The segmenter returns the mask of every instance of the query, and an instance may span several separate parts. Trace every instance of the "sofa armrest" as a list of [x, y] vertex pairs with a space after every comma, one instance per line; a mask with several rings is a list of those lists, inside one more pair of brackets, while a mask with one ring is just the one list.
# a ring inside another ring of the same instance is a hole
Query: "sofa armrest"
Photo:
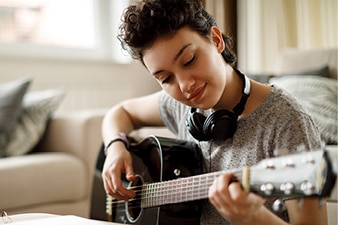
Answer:
[[36, 147], [36, 151], [41, 152], [62, 152], [69, 153], [84, 160], [90, 169], [94, 169], [102, 141], [101, 132], [101, 125], [103, 117], [106, 111], [104, 110], [84, 110], [84, 111], [69, 113], [58, 113], [53, 116], [48, 125], [44, 136], [38, 146]]

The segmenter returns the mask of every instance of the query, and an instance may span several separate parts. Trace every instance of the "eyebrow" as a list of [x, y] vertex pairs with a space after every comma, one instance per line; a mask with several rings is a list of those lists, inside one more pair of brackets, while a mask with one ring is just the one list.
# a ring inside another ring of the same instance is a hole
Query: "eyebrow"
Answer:
[[[175, 56], [173, 60], [173, 62], [176, 62], [177, 60], [184, 51], [185, 49], [191, 45], [191, 43], [187, 43], [189, 44], [184, 45], [178, 52]], [[162, 72], [164, 71], [162, 70], [158, 70], [160, 71], [157, 71], [151, 74], [153, 75], [153, 76]]]
[[184, 45], [176, 55], [174, 58], [174, 62], [178, 59], [181, 54], [182, 56], [182, 54], [187, 47], [191, 45], [191, 43]]

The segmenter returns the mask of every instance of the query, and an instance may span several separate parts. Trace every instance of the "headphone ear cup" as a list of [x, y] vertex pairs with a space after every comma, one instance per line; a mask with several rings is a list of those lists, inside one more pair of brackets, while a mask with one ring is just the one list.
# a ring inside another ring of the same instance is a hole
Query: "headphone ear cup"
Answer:
[[206, 137], [203, 130], [204, 123], [206, 119], [206, 118], [203, 114], [195, 112], [191, 114], [188, 120], [187, 126], [190, 133], [194, 138], [200, 141], [207, 141], [211, 139], [206, 139]]
[[211, 137], [215, 142], [219, 142], [224, 141], [229, 138], [233, 136], [237, 128], [237, 116], [233, 113], [229, 111], [225, 110], [221, 110], [217, 111], [212, 114], [205, 120], [203, 128], [206, 137]]

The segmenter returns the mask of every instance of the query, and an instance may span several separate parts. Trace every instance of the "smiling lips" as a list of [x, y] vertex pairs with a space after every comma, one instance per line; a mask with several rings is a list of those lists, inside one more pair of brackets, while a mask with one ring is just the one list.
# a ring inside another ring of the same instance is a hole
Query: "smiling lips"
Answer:
[[204, 92], [206, 87], [206, 84], [201, 87], [195, 90], [192, 94], [188, 95], [187, 99], [190, 101], [196, 102], [197, 101], [200, 99]]

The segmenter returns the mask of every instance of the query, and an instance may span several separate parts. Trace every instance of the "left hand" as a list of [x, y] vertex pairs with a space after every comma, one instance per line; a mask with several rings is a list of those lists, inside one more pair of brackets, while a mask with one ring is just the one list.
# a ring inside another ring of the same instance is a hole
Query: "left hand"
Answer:
[[258, 212], [264, 205], [265, 199], [253, 193], [248, 193], [243, 190], [239, 182], [232, 182], [232, 173], [225, 173], [217, 178], [212, 185], [209, 190], [209, 199], [210, 201], [221, 215], [230, 222], [234, 224], [255, 224], [253, 221]]

